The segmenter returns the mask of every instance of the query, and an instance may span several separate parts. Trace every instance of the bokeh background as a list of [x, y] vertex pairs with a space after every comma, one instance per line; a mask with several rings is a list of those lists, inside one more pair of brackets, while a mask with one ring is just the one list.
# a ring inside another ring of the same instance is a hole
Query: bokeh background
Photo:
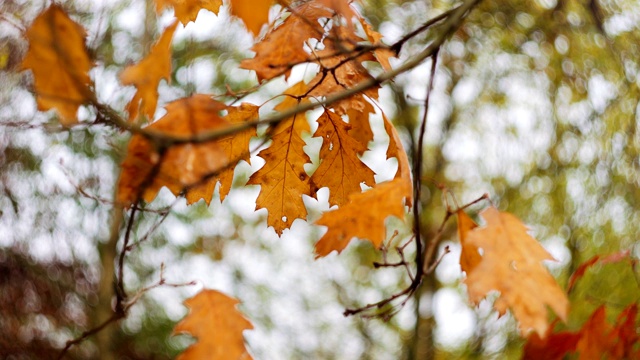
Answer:
[[[639, 125], [640, 4], [633, 0], [494, 0], [481, 2], [441, 50], [429, 112], [425, 150], [422, 228], [427, 239], [435, 234], [445, 213], [442, 193], [435, 184], [445, 184], [461, 205], [487, 193], [500, 209], [514, 213], [531, 227], [531, 232], [558, 261], [547, 265], [563, 287], [576, 267], [594, 255], [629, 249], [637, 258], [640, 226]], [[186, 336], [170, 336], [173, 327], [188, 311], [181, 303], [204, 287], [217, 289], [240, 299], [241, 309], [256, 327], [244, 335], [255, 359], [499, 359], [520, 357], [523, 342], [510, 315], [498, 319], [489, 299], [476, 308], [469, 305], [458, 261], [459, 249], [453, 221], [446, 227], [443, 244], [452, 250], [404, 308], [389, 321], [341, 316], [344, 309], [377, 301], [403, 288], [409, 282], [402, 269], [373, 269], [381, 255], [367, 242], [354, 241], [342, 254], [314, 260], [313, 245], [325, 230], [298, 220], [280, 239], [265, 225], [266, 211], [254, 212], [258, 186], [234, 189], [222, 204], [216, 196], [209, 207], [202, 202], [189, 207], [164, 189], [134, 224], [133, 238], [145, 241], [127, 256], [125, 284], [131, 293], [158, 281], [162, 263], [166, 280], [175, 283], [197, 281], [197, 286], [156, 288], [143, 296], [123, 322], [74, 348], [68, 358], [170, 359], [193, 341]], [[49, 5], [48, 1], [3, 0], [0, 4], [0, 300], [0, 357], [10, 359], [42, 359], [52, 357], [69, 340], [97, 323], [104, 308], [104, 283], [99, 280], [105, 266], [112, 266], [119, 241], [111, 235], [114, 218], [124, 216], [112, 207], [114, 187], [129, 135], [103, 125], [88, 126], [94, 115], [90, 108], [80, 108], [81, 125], [68, 129], [60, 127], [54, 112], [37, 113], [29, 72], [19, 72], [19, 64], [28, 47], [22, 33], [35, 16]], [[157, 15], [152, 0], [62, 1], [68, 13], [88, 30], [87, 45], [97, 63], [91, 74], [99, 100], [122, 110], [135, 91], [117, 82], [122, 68], [143, 58], [173, 16], [170, 10]], [[179, 26], [173, 41], [172, 82], [160, 84], [160, 104], [198, 92], [216, 94], [246, 89], [258, 83], [254, 74], [238, 67], [240, 60], [251, 56], [252, 37], [238, 20], [230, 18], [226, 4], [217, 16], [203, 10], [195, 23]], [[596, 307], [606, 304], [610, 319], [640, 296], [638, 274], [626, 263], [593, 267], [571, 295], [570, 320], [556, 328], [578, 330]], [[428, 61], [380, 89], [380, 105], [397, 126], [407, 148], [414, 148], [430, 75]], [[390, 43], [458, 3], [450, 1], [407, 1], [365, 0], [352, 3]], [[395, 163], [384, 160], [387, 143], [379, 114], [370, 119], [376, 135], [363, 159], [376, 171], [378, 182], [393, 177]], [[437, 32], [437, 28], [406, 43], [395, 66], [423, 49]], [[287, 83], [280, 77], [243, 101], [262, 103], [286, 89]], [[254, 155], [251, 165], [243, 163], [237, 167], [235, 183], [240, 187], [263, 162]], [[328, 208], [326, 192], [319, 201], [306, 199], [312, 221]], [[392, 219], [389, 227], [399, 230], [398, 241], [409, 238], [410, 228]], [[320, 143], [308, 136], [308, 150], [315, 162]], [[296, 69], [289, 84], [308, 76], [308, 67]], [[472, 216], [487, 205], [486, 201], [470, 208]], [[164, 113], [160, 105], [155, 118]]]

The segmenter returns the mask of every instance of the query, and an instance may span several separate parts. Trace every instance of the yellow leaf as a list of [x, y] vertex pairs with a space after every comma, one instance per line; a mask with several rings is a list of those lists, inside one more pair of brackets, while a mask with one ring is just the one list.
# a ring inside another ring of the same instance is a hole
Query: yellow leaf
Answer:
[[463, 210], [457, 210], [458, 220], [458, 234], [461, 245], [460, 263], [462, 271], [468, 274], [475, 268], [480, 261], [481, 257], [478, 251], [478, 248], [467, 241], [467, 236], [469, 232], [478, 226]]
[[509, 307], [519, 323], [519, 327], [522, 333], [532, 329], [542, 337], [546, 334], [549, 325], [546, 306], [551, 307], [561, 320], [566, 321], [569, 303], [565, 294], [541, 262], [554, 259], [534, 238], [527, 234], [527, 228], [512, 214], [501, 212], [491, 206], [480, 214], [487, 224], [468, 232], [466, 238], [469, 245], [483, 250], [482, 260], [469, 272], [466, 280], [470, 300], [477, 305], [491, 290], [500, 291], [500, 296], [495, 303], [495, 308], [503, 315]]
[[222, 0], [155, 0], [157, 12], [160, 13], [165, 7], [173, 7], [174, 9], [176, 18], [184, 25], [191, 21], [195, 21], [200, 10], [203, 9], [209, 10], [215, 14], [218, 14], [220, 6], [222, 5]]
[[245, 346], [242, 331], [254, 329], [252, 325], [236, 308], [239, 301], [214, 290], [206, 289], [184, 302], [190, 310], [189, 314], [174, 327], [173, 334], [187, 333], [197, 338], [197, 342], [190, 346], [175, 359], [179, 360], [199, 360], [203, 359], [214, 360], [247, 360], [252, 359]]
[[374, 188], [362, 193], [353, 193], [350, 197], [350, 202], [333, 211], [326, 212], [315, 224], [328, 226], [328, 231], [316, 244], [315, 251], [318, 257], [324, 257], [334, 250], [339, 253], [348, 245], [351, 239], [355, 237], [371, 241], [375, 247], [379, 247], [385, 239], [386, 231], [385, 221], [388, 216], [394, 216], [403, 220], [405, 211], [405, 199], [407, 192], [411, 192], [409, 184], [399, 177], [391, 181], [379, 184]]
[[328, 187], [330, 191], [329, 201], [331, 205], [336, 205], [340, 206], [346, 203], [350, 194], [361, 192], [361, 183], [371, 186], [375, 185], [374, 172], [359, 159], [358, 154], [363, 152], [367, 149], [351, 136], [350, 125], [344, 122], [339, 115], [326, 110], [318, 120], [318, 128], [314, 136], [323, 138], [323, 142], [320, 152], [321, 163], [311, 178], [312, 193], [323, 187]]
[[273, 2], [272, 0], [230, 0], [231, 6], [231, 14], [237, 16], [244, 22], [246, 26], [254, 35], [258, 35], [263, 25], [267, 23], [268, 21], [269, 10]]
[[37, 17], [26, 33], [29, 44], [29, 49], [21, 65], [21, 70], [32, 69], [36, 96], [39, 110], [44, 111], [55, 108], [61, 116], [61, 123], [66, 126], [72, 125], [77, 122], [76, 114], [80, 105], [89, 101], [93, 96], [89, 88], [91, 82], [88, 73], [93, 66], [85, 47], [85, 29], [72, 20], [68, 16], [60, 6], [54, 4]]
[[[142, 198], [148, 202], [152, 201], [163, 186], [168, 187], [175, 195], [179, 195], [185, 188], [199, 186], [192, 195], [192, 190], [187, 191], [186, 196], [189, 204], [202, 199], [209, 204], [217, 180], [213, 178], [205, 178], [226, 166], [229, 161], [225, 153], [215, 141], [198, 144], [190, 144], [174, 145], [163, 152], [155, 147], [151, 141], [141, 135], [134, 135], [129, 143], [127, 155], [122, 164], [122, 170], [118, 185], [118, 202], [124, 206], [128, 206]], [[196, 94], [191, 97], [173, 101], [166, 106], [167, 114], [146, 128], [165, 135], [192, 136], [203, 132], [221, 129], [230, 125], [218, 115], [227, 106], [212, 99], [208, 95]], [[212, 190], [203, 192], [201, 186]], [[213, 183], [213, 186], [207, 187], [206, 183]]]
[[170, 80], [171, 70], [171, 40], [178, 23], [176, 21], [165, 30], [161, 37], [151, 50], [148, 56], [135, 65], [129, 66], [121, 73], [120, 78], [124, 85], [136, 85], [137, 91], [127, 107], [129, 114], [129, 121], [135, 121], [140, 113], [148, 118], [149, 122], [153, 120], [157, 104], [158, 96], [157, 88], [161, 79]]

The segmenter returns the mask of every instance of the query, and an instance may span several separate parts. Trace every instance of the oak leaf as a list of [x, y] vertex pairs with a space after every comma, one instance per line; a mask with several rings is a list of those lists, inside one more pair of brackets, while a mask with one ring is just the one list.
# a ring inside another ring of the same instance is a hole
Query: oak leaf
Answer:
[[[176, 195], [180, 195], [185, 188], [203, 186], [211, 191], [203, 192], [201, 188], [194, 192], [190, 189], [186, 193], [187, 202], [192, 203], [202, 199], [209, 204], [217, 179], [209, 177], [227, 165], [229, 160], [220, 145], [214, 141], [197, 144], [188, 144], [175, 145], [165, 149], [155, 146], [153, 142], [142, 135], [135, 134], [128, 145], [127, 155], [122, 164], [122, 171], [118, 184], [118, 202], [124, 206], [128, 206], [142, 198], [148, 202], [152, 201], [164, 185]], [[223, 104], [218, 102], [203, 94], [197, 94], [188, 98], [180, 99], [167, 104], [165, 116], [144, 129], [160, 135], [193, 136], [203, 132], [218, 130], [229, 126], [229, 123], [219, 116], [219, 112], [227, 107]], [[206, 182], [214, 183], [207, 187]]]
[[478, 226], [462, 209], [457, 211], [458, 221], [458, 234], [461, 245], [460, 264], [462, 271], [468, 274], [474, 269], [481, 260], [481, 256], [477, 247], [467, 241], [467, 236], [472, 230]]
[[[325, 48], [315, 52], [316, 62], [320, 67], [320, 72], [309, 82], [310, 96], [326, 96], [340, 92], [353, 87], [361, 82], [373, 79], [361, 62], [366, 61], [376, 60], [370, 52], [359, 52], [356, 47], [361, 40], [352, 29], [346, 26], [334, 26], [323, 43]], [[353, 103], [363, 101], [361, 96], [355, 95], [334, 103], [331, 107], [340, 115], [347, 113], [348, 109], [361, 107], [365, 104]], [[361, 93], [372, 99], [378, 99], [378, 86], [374, 86]]]
[[[256, 129], [253, 127], [216, 141], [216, 143], [230, 161], [236, 163], [241, 160], [250, 163], [249, 143], [251, 138], [256, 135]], [[224, 119], [232, 124], [238, 124], [246, 121], [257, 120], [259, 115], [259, 107], [249, 103], [243, 103], [238, 107], [227, 107], [228, 114]], [[222, 202], [228, 194], [232, 185], [234, 173], [234, 166], [228, 166], [204, 186], [215, 186], [214, 179], [220, 182], [219, 194]], [[206, 194], [212, 193], [214, 189], [208, 188]], [[198, 186], [191, 191], [195, 193], [198, 188]]]
[[120, 79], [124, 85], [135, 85], [137, 91], [127, 107], [129, 115], [129, 121], [135, 121], [141, 112], [149, 121], [153, 120], [158, 100], [158, 86], [161, 79], [170, 80], [171, 72], [171, 42], [173, 35], [178, 23], [176, 21], [167, 28], [158, 41], [153, 47], [148, 55], [136, 65], [128, 66], [120, 75]]
[[405, 205], [410, 205], [412, 201], [412, 188], [408, 160], [396, 131], [389, 121], [384, 117], [386, 130], [389, 132], [390, 140], [389, 150], [387, 154], [398, 158], [398, 172], [393, 180], [378, 184], [374, 188], [362, 193], [352, 193], [348, 203], [335, 210], [327, 212], [315, 223], [329, 227], [326, 234], [316, 243], [315, 250], [317, 257], [324, 257], [334, 250], [340, 253], [354, 237], [371, 241], [375, 247], [380, 247], [385, 238], [386, 232], [385, 222], [388, 216], [394, 216], [404, 221]]
[[469, 244], [483, 250], [482, 260], [467, 274], [466, 282], [470, 300], [477, 305], [491, 290], [500, 291], [500, 296], [495, 303], [495, 307], [502, 316], [509, 307], [512, 311], [514, 316], [519, 322], [519, 328], [523, 333], [532, 328], [542, 337], [546, 334], [548, 327], [547, 311], [546, 306], [551, 307], [561, 320], [566, 321], [569, 303], [565, 294], [553, 278], [541, 263], [544, 260], [553, 260], [552, 256], [534, 239], [527, 233], [527, 229], [514, 215], [504, 212], [500, 212], [492, 206], [480, 213], [486, 222], [485, 227], [479, 227], [469, 232], [466, 237]]
[[372, 28], [370, 24], [363, 19], [361, 19], [361, 23], [369, 41], [373, 44], [371, 45], [381, 47], [378, 49], [374, 50], [374, 54], [377, 60], [381, 65], [384, 70], [388, 71], [392, 69], [389, 60], [392, 57], [396, 57], [396, 54], [392, 50], [385, 47], [381, 40], [383, 36]]
[[156, 9], [159, 14], [165, 7], [173, 7], [174, 9], [176, 18], [184, 25], [192, 21], [195, 21], [200, 10], [203, 9], [209, 10], [215, 14], [218, 14], [220, 6], [222, 5], [222, 0], [155, 0]]
[[[273, 226], [277, 234], [281, 235], [285, 228], [289, 228], [296, 218], [306, 219], [307, 213], [306, 208], [302, 199], [302, 195], [310, 195], [310, 189], [309, 178], [303, 166], [310, 162], [310, 158], [304, 151], [305, 143], [300, 134], [311, 130], [304, 114], [298, 114], [277, 124], [272, 131], [272, 142], [269, 147], [261, 151], [258, 155], [265, 160], [265, 165], [250, 177], [248, 185], [261, 185], [260, 193], [256, 201], [256, 209], [266, 208], [268, 212], [267, 222], [268, 226]], [[306, 93], [306, 85], [301, 82], [293, 86], [284, 93], [288, 95], [275, 109], [281, 111], [297, 106], [298, 101], [291, 97], [301, 96]]]
[[[348, 108], [346, 113], [349, 119], [349, 123], [351, 127], [350, 134], [356, 140], [361, 143], [360, 149], [368, 149], [368, 145], [373, 139], [373, 132], [370, 123], [370, 114], [375, 112], [373, 107], [360, 93], [358, 95], [351, 97], [351, 106]], [[357, 153], [361, 156], [364, 151]]]
[[77, 122], [76, 114], [80, 105], [89, 101], [93, 96], [89, 87], [91, 81], [88, 73], [93, 65], [85, 48], [85, 40], [86, 34], [84, 28], [69, 18], [65, 12], [60, 6], [53, 4], [35, 19], [33, 23], [26, 33], [29, 44], [29, 49], [20, 67], [21, 71], [29, 69], [33, 72], [37, 105], [39, 110], [44, 111], [55, 108], [61, 117], [60, 122], [66, 126], [72, 125]]
[[258, 35], [263, 25], [267, 23], [268, 21], [269, 10], [273, 2], [269, 0], [230, 0], [231, 8], [230, 10], [232, 15], [236, 16], [242, 20], [246, 26], [254, 35]]
[[203, 359], [218, 360], [247, 360], [252, 359], [245, 346], [242, 331], [254, 329], [252, 325], [236, 308], [239, 301], [214, 290], [205, 289], [193, 297], [188, 299], [184, 303], [190, 310], [189, 314], [175, 326], [173, 334], [187, 333], [197, 338], [197, 342], [190, 346], [175, 359], [179, 360]]
[[361, 183], [371, 186], [375, 185], [374, 172], [359, 159], [358, 154], [365, 152], [366, 148], [351, 136], [351, 126], [343, 121], [340, 116], [326, 109], [318, 120], [318, 128], [313, 137], [321, 137], [323, 141], [320, 151], [321, 163], [310, 179], [313, 193], [323, 187], [328, 187], [330, 192], [329, 197], [330, 205], [336, 205], [340, 206], [346, 203], [350, 194], [361, 192]]
[[313, 1], [301, 5], [292, 9], [292, 14], [284, 20], [282, 24], [267, 34], [263, 40], [255, 44], [252, 49], [256, 54], [254, 58], [242, 60], [240, 67], [255, 71], [259, 81], [268, 80], [284, 74], [286, 79], [290, 74], [292, 66], [310, 60], [309, 53], [304, 50], [305, 42], [311, 38], [320, 39], [324, 32], [318, 21], [321, 17], [330, 17], [331, 13], [327, 8], [318, 5]]

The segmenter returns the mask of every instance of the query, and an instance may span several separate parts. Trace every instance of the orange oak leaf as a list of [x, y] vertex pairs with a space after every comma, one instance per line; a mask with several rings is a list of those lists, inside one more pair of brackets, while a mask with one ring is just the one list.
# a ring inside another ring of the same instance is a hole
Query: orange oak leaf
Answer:
[[[256, 136], [256, 128], [251, 128], [216, 141], [221, 150], [223, 151], [228, 159], [236, 163], [241, 160], [250, 163], [249, 145], [251, 137]], [[228, 114], [224, 119], [230, 123], [235, 124], [258, 119], [259, 106], [248, 103], [243, 103], [238, 107], [227, 107]], [[234, 171], [234, 167], [228, 167], [213, 179], [220, 181], [220, 199], [223, 201], [230, 191], [233, 180]], [[216, 185], [212, 182], [207, 182], [207, 186]], [[194, 191], [198, 188], [193, 188]]]
[[310, 178], [312, 193], [323, 187], [328, 187], [330, 192], [329, 197], [330, 204], [340, 206], [346, 203], [350, 194], [361, 192], [361, 183], [371, 186], [375, 185], [374, 172], [359, 159], [358, 154], [363, 152], [367, 149], [350, 135], [351, 126], [343, 121], [340, 116], [326, 109], [318, 120], [318, 128], [314, 135], [323, 139], [320, 155], [321, 163]]
[[398, 158], [398, 170], [396, 176], [393, 180], [378, 184], [373, 188], [362, 193], [352, 193], [349, 198], [349, 202], [335, 210], [324, 213], [315, 224], [328, 226], [327, 232], [316, 244], [315, 251], [318, 257], [323, 257], [335, 250], [339, 253], [345, 248], [354, 237], [371, 241], [375, 247], [379, 247], [384, 240], [386, 233], [385, 219], [389, 216], [394, 216], [404, 221], [405, 205], [410, 206], [412, 201], [412, 185], [408, 160], [396, 130], [384, 115], [385, 127], [390, 137], [389, 149], [386, 156]]
[[256, 54], [254, 58], [242, 60], [240, 67], [255, 71], [259, 81], [268, 80], [284, 74], [286, 79], [290, 74], [292, 66], [310, 60], [310, 55], [304, 49], [305, 42], [311, 38], [320, 39], [324, 32], [318, 21], [321, 17], [331, 17], [331, 12], [324, 7], [319, 6], [313, 1], [301, 5], [292, 9], [292, 14], [284, 20], [282, 24], [267, 34], [263, 40], [255, 44], [252, 49]]
[[20, 66], [21, 71], [29, 69], [33, 72], [36, 99], [39, 110], [44, 111], [55, 108], [61, 116], [60, 120], [63, 125], [68, 126], [75, 124], [77, 120], [76, 114], [80, 105], [89, 101], [93, 96], [89, 87], [91, 81], [88, 73], [93, 65], [85, 48], [85, 32], [84, 28], [69, 18], [65, 12], [59, 5], [53, 4], [35, 19], [33, 23], [26, 33], [30, 48]]
[[[369, 142], [373, 140], [373, 131], [372, 131], [369, 118], [371, 113], [374, 113], [374, 107], [360, 94], [359, 94], [351, 98], [351, 105], [346, 112], [349, 119], [349, 123], [351, 126], [350, 135], [359, 142], [362, 143], [360, 149], [368, 149]], [[363, 152], [357, 152], [361, 156]]]
[[408, 207], [412, 205], [413, 190], [411, 176], [411, 170], [407, 155], [405, 151], [396, 129], [386, 116], [387, 115], [382, 114], [385, 130], [390, 137], [387, 153], [387, 158], [396, 158], [398, 162], [398, 167], [395, 178], [399, 178], [407, 184], [404, 185], [407, 190], [405, 197]]
[[[193, 203], [202, 198], [209, 204], [217, 179], [208, 177], [227, 165], [229, 160], [220, 145], [214, 141], [198, 144], [189, 144], [175, 145], [166, 149], [158, 148], [148, 139], [141, 135], [136, 134], [131, 139], [126, 157], [122, 164], [122, 171], [118, 184], [118, 202], [124, 206], [128, 206], [142, 198], [148, 202], [152, 201], [164, 185], [176, 195], [179, 195], [184, 189], [201, 185], [207, 182], [214, 182], [209, 192], [204, 192], [200, 189], [193, 194], [190, 189], [186, 193], [187, 203]], [[144, 129], [157, 134], [181, 136], [192, 136], [203, 132], [217, 130], [227, 127], [230, 124], [219, 116], [219, 112], [227, 107], [223, 104], [218, 102], [203, 94], [198, 94], [174, 101], [166, 105], [167, 114]]]
[[481, 256], [477, 247], [471, 244], [467, 240], [467, 234], [478, 226], [462, 209], [457, 211], [458, 221], [458, 234], [461, 245], [460, 263], [462, 271], [468, 274], [474, 269], [481, 260]]
[[[308, 88], [312, 89], [310, 96], [326, 96], [343, 91], [352, 87], [361, 82], [373, 78], [362, 64], [363, 61], [376, 60], [369, 52], [360, 53], [356, 48], [356, 44], [362, 40], [355, 33], [352, 28], [344, 26], [334, 26], [331, 30], [329, 36], [324, 41], [325, 48], [314, 53], [316, 61], [320, 66], [320, 71], [311, 81]], [[354, 107], [353, 102], [362, 98], [357, 96], [353, 96], [337, 102], [331, 106], [340, 115], [345, 114], [347, 110]], [[372, 99], [378, 99], [378, 86], [373, 86], [362, 93]], [[356, 107], [362, 106], [356, 103]]]
[[383, 68], [383, 69], [387, 71], [391, 70], [391, 66], [389, 60], [392, 57], [396, 57], [396, 55], [391, 49], [385, 48], [382, 42], [382, 35], [374, 30], [364, 19], [360, 19], [361, 23], [369, 41], [372, 45], [376, 46], [380, 46], [382, 48], [374, 50], [374, 54], [376, 58]]
[[639, 325], [636, 321], [638, 313], [638, 304], [635, 303], [628, 306], [618, 317], [614, 330], [613, 335], [617, 340], [615, 346], [612, 350], [612, 358], [619, 359], [636, 359], [640, 358], [640, 349], [635, 348], [639, 341], [640, 337], [637, 331]]
[[156, 9], [159, 14], [165, 7], [173, 7], [174, 9], [176, 18], [184, 25], [192, 21], [195, 21], [200, 10], [203, 9], [209, 10], [215, 14], [218, 14], [220, 6], [222, 5], [222, 0], [155, 0]]
[[185, 351], [178, 355], [177, 360], [205, 359], [216, 360], [247, 360], [252, 359], [246, 348], [243, 337], [242, 331], [254, 329], [252, 325], [236, 308], [239, 301], [215, 290], [204, 289], [192, 298], [187, 299], [184, 303], [190, 310], [188, 315], [175, 326], [173, 334], [187, 333], [197, 338], [197, 342], [188, 347]]
[[129, 115], [129, 121], [135, 121], [141, 112], [149, 121], [153, 120], [158, 100], [158, 86], [161, 79], [170, 80], [171, 70], [171, 42], [173, 35], [178, 23], [176, 21], [166, 29], [158, 41], [153, 47], [148, 55], [136, 65], [128, 66], [120, 75], [120, 79], [124, 85], [135, 85], [137, 90], [133, 98], [127, 107]]
[[344, 17], [348, 25], [351, 25], [353, 17], [358, 16], [353, 10], [350, 5], [348, 0], [317, 0], [318, 4], [322, 4], [328, 8], [333, 10], [335, 13]]
[[394, 216], [400, 219], [404, 219], [405, 207], [404, 198], [408, 190], [406, 182], [398, 178], [391, 181], [381, 183], [372, 189], [361, 193], [353, 193], [350, 197], [350, 202], [335, 210], [324, 213], [321, 218], [316, 221], [317, 225], [327, 226], [329, 231], [316, 243], [315, 250], [317, 257], [323, 257], [335, 250], [339, 253], [345, 248], [354, 237], [371, 241], [376, 248], [380, 247], [386, 236], [386, 230], [385, 221], [388, 216]]
[[552, 256], [533, 238], [527, 233], [527, 229], [514, 215], [504, 212], [499, 212], [495, 207], [489, 207], [480, 214], [487, 224], [468, 232], [466, 238], [469, 245], [483, 250], [482, 260], [467, 275], [466, 281], [470, 300], [477, 305], [491, 290], [499, 291], [500, 295], [494, 306], [502, 316], [509, 307], [519, 323], [519, 329], [524, 333], [531, 328], [541, 336], [545, 335], [549, 326], [546, 306], [551, 307], [561, 320], [566, 321], [569, 303], [565, 294], [545, 267], [540, 263], [544, 260], [553, 260]]
[[269, 9], [274, 1], [268, 0], [230, 0], [231, 8], [230, 10], [232, 15], [236, 16], [242, 20], [246, 26], [254, 35], [258, 35], [263, 25], [268, 22]]
[[[265, 160], [265, 165], [250, 177], [248, 184], [262, 186], [256, 202], [256, 209], [266, 208], [268, 211], [267, 224], [274, 227], [276, 234], [281, 235], [284, 229], [289, 228], [296, 218], [306, 219], [307, 211], [302, 199], [302, 195], [310, 195], [309, 177], [304, 169], [303, 165], [310, 162], [309, 156], [304, 152], [303, 148], [306, 144], [301, 137], [301, 133], [310, 131], [310, 127], [304, 114], [298, 114], [281, 122], [272, 130], [272, 144], [257, 155]], [[306, 93], [306, 87], [304, 83], [300, 82], [288, 89], [285, 93], [292, 96], [299, 96]], [[279, 111], [283, 111], [297, 105], [298, 101], [288, 96], [275, 109]]]

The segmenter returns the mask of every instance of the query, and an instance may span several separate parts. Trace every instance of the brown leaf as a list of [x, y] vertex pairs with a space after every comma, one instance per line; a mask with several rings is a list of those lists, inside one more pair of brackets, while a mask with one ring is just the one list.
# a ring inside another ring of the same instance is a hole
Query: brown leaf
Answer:
[[525, 226], [512, 214], [500, 212], [495, 207], [490, 207], [481, 213], [487, 224], [469, 232], [466, 237], [469, 245], [482, 249], [484, 253], [480, 262], [468, 275], [466, 282], [470, 300], [477, 305], [491, 290], [500, 291], [500, 296], [494, 304], [500, 314], [504, 314], [509, 307], [519, 322], [519, 327], [522, 332], [532, 329], [542, 336], [546, 334], [548, 327], [547, 311], [546, 306], [551, 307], [561, 320], [566, 321], [569, 303], [565, 294], [540, 261], [553, 259], [550, 254], [534, 239], [528, 234]]
[[318, 120], [318, 128], [314, 135], [323, 139], [320, 155], [321, 163], [311, 178], [312, 193], [323, 187], [328, 187], [330, 191], [329, 201], [331, 205], [336, 205], [340, 206], [346, 203], [350, 194], [361, 192], [361, 183], [371, 186], [375, 185], [374, 172], [361, 161], [358, 155], [367, 149], [350, 135], [350, 124], [345, 123], [340, 116], [326, 109]]
[[269, 10], [273, 2], [269, 0], [230, 0], [231, 6], [231, 14], [240, 18], [244, 22], [246, 26], [254, 35], [258, 35], [263, 25], [267, 23], [268, 21]]
[[458, 234], [461, 245], [460, 263], [462, 271], [468, 274], [474, 269], [481, 260], [481, 257], [477, 247], [471, 244], [467, 240], [467, 236], [469, 232], [478, 226], [462, 209], [457, 211], [458, 219]]
[[88, 73], [93, 65], [85, 48], [85, 40], [86, 34], [84, 28], [69, 18], [65, 12], [59, 5], [53, 4], [35, 19], [33, 23], [26, 33], [30, 48], [20, 66], [21, 70], [31, 69], [34, 76], [34, 84], [38, 109], [44, 111], [55, 108], [60, 115], [62, 124], [67, 126], [77, 123], [76, 113], [80, 105], [89, 101], [93, 96], [89, 87], [91, 82]]
[[[176, 145], [162, 151], [156, 148], [151, 141], [141, 135], [134, 135], [129, 143], [127, 156], [123, 162], [121, 175], [119, 180], [117, 201], [124, 206], [128, 206], [142, 198], [148, 202], [152, 201], [163, 186], [169, 188], [175, 195], [179, 195], [185, 188], [202, 184], [205, 177], [227, 165], [228, 160], [224, 152], [216, 142]], [[190, 97], [171, 102], [166, 107], [168, 113], [145, 129], [166, 135], [191, 136], [208, 131], [218, 130], [230, 125], [218, 115], [227, 106], [212, 99], [208, 95], [197, 94]], [[209, 204], [217, 180], [213, 178], [205, 181], [213, 183], [210, 191], [202, 192], [201, 188], [193, 194], [189, 190], [186, 195], [189, 204], [202, 198]]]
[[[304, 114], [298, 114], [281, 122], [273, 129], [272, 143], [268, 148], [261, 151], [258, 155], [265, 160], [264, 166], [250, 177], [248, 184], [262, 186], [256, 202], [256, 209], [266, 208], [268, 212], [267, 224], [274, 227], [277, 234], [281, 235], [284, 229], [289, 228], [295, 219], [299, 218], [306, 219], [307, 211], [302, 199], [302, 195], [310, 195], [309, 177], [304, 169], [303, 165], [310, 162], [310, 159], [303, 149], [306, 144], [301, 137], [301, 132], [310, 131], [309, 125]], [[286, 93], [293, 96], [298, 96], [306, 93], [306, 86], [301, 82], [289, 88]], [[297, 105], [298, 101], [288, 96], [275, 110], [282, 111]]]
[[133, 98], [127, 107], [129, 114], [129, 121], [135, 121], [138, 117], [139, 113], [147, 117], [148, 122], [153, 120], [157, 104], [158, 96], [157, 88], [161, 79], [170, 80], [171, 70], [171, 42], [173, 34], [177, 26], [177, 20], [166, 29], [159, 40], [153, 47], [148, 55], [136, 65], [128, 66], [120, 75], [120, 79], [124, 85], [135, 85], [137, 90]]
[[313, 2], [309, 2], [294, 8], [292, 13], [282, 24], [272, 31], [261, 41], [254, 45], [252, 49], [256, 54], [254, 58], [242, 60], [240, 67], [255, 71], [259, 81], [268, 80], [280, 75], [285, 75], [285, 79], [289, 76], [292, 66], [309, 60], [311, 56], [303, 48], [306, 41], [310, 38], [320, 39], [324, 31], [317, 20], [323, 17], [331, 17], [331, 12]]
[[222, 5], [222, 0], [155, 0], [156, 9], [159, 14], [165, 7], [173, 7], [174, 9], [176, 18], [184, 25], [192, 21], [195, 21], [200, 10], [203, 9], [209, 10], [215, 14], [218, 14], [220, 6]]
[[404, 199], [408, 191], [407, 184], [403, 179], [398, 178], [391, 181], [382, 183], [371, 189], [362, 193], [353, 193], [350, 197], [350, 202], [335, 210], [324, 213], [320, 219], [316, 221], [316, 225], [323, 225], [328, 227], [327, 233], [316, 243], [315, 250], [317, 257], [323, 257], [335, 250], [339, 253], [345, 248], [354, 237], [370, 240], [377, 249], [385, 239], [386, 231], [385, 221], [388, 216], [394, 216], [402, 220], [404, 219], [405, 209]]
[[197, 342], [190, 346], [175, 359], [179, 360], [203, 359], [216, 360], [247, 360], [252, 359], [245, 346], [242, 331], [253, 329], [252, 324], [235, 308], [239, 301], [214, 290], [205, 289], [193, 297], [183, 302], [190, 310], [189, 314], [175, 326], [173, 334], [187, 333], [197, 338]]

